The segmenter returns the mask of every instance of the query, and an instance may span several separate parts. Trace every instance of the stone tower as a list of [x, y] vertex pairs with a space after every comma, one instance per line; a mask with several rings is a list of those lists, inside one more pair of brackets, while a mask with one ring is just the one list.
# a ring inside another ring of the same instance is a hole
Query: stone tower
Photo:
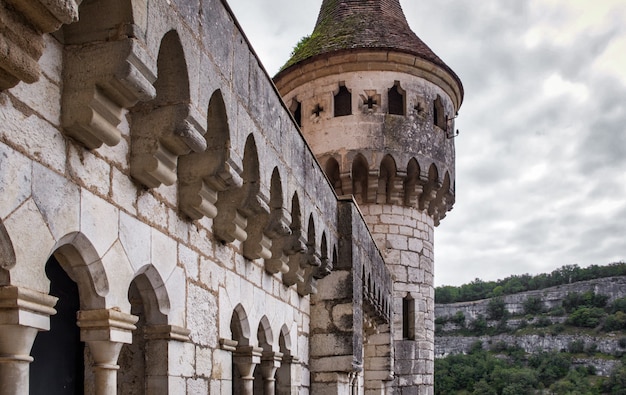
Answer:
[[366, 369], [393, 372], [387, 377], [364, 377], [366, 393], [433, 394], [434, 346], [434, 302], [433, 255], [434, 229], [454, 203], [455, 167], [454, 120], [463, 98], [463, 87], [457, 75], [423, 42], [411, 30], [398, 0], [323, 0], [314, 32], [297, 44], [292, 57], [274, 79], [276, 85], [339, 196], [350, 195], [354, 196], [393, 276], [393, 319], [389, 329], [392, 341], [383, 352], [366, 349], [365, 364], [380, 364]]

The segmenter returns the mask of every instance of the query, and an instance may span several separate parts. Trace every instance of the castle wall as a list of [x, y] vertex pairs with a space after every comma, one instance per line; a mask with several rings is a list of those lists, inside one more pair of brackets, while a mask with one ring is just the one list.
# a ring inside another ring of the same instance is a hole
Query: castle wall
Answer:
[[[269, 384], [278, 366], [282, 369], [276, 386], [283, 393], [309, 393], [311, 307], [310, 296], [336, 261], [339, 238], [336, 195], [228, 9], [220, 1], [91, 1], [75, 9], [81, 22], [51, 34], [38, 33], [45, 44], [36, 83], [19, 83], [0, 92], [0, 345], [5, 348], [18, 337], [23, 349], [0, 350], [11, 369], [0, 370], [1, 381], [19, 383], [1, 393], [23, 393], [28, 383], [28, 353], [38, 331], [49, 331], [56, 298], [48, 295], [50, 283], [45, 271], [46, 263], [53, 254], [79, 289], [81, 339], [87, 343], [85, 385], [88, 394], [143, 393], [143, 384], [149, 393], [191, 394], [249, 392], [252, 388]], [[125, 372], [117, 383], [115, 367], [118, 363]], [[2, 9], [21, 21], [20, 10]], [[131, 362], [147, 355], [145, 366]], [[369, 250], [376, 250], [370, 239], [363, 242]], [[113, 8], [103, 13], [99, 5]]]

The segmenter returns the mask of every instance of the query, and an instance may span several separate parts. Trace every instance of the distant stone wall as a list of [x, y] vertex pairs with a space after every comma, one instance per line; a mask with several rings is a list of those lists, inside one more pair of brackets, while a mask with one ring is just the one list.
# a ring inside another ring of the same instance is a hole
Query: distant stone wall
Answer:
[[567, 350], [570, 344], [575, 341], [582, 341], [586, 349], [596, 346], [597, 352], [612, 355], [620, 351], [624, 352], [626, 349], [619, 347], [619, 338], [615, 337], [594, 336], [586, 335], [537, 335], [539, 334], [518, 336], [503, 334], [504, 335], [474, 337], [452, 336], [441, 336], [437, 337], [435, 347], [436, 358], [441, 358], [450, 355], [468, 352], [473, 344], [479, 341], [483, 343], [483, 348], [490, 350], [495, 348], [498, 344], [503, 342], [508, 346], [514, 346], [521, 347], [526, 353], [534, 353], [550, 351], [558, 351]]
[[[562, 300], [566, 297], [568, 293], [583, 293], [589, 291], [593, 291], [597, 294], [609, 295], [609, 303], [616, 299], [622, 298], [626, 296], [626, 276], [620, 277], [613, 277], [587, 281], [553, 287], [541, 290], [532, 291], [503, 296], [506, 308], [511, 314], [523, 314], [523, 303], [530, 297], [541, 297], [547, 309], [561, 306]], [[435, 315], [437, 318], [444, 317], [452, 317], [459, 311], [463, 312], [467, 320], [474, 320], [480, 315], [487, 317], [487, 309], [490, 299], [477, 300], [479, 301], [464, 302], [449, 304], [436, 304], [435, 309]]]

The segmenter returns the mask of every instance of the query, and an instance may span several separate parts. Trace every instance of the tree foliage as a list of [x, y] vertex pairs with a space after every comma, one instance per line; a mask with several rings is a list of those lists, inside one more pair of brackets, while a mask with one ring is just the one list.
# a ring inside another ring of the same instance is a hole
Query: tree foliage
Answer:
[[[541, 274], [533, 276], [529, 274], [515, 275], [496, 281], [484, 281], [478, 278], [469, 283], [457, 287], [444, 285], [435, 289], [435, 302], [443, 304], [478, 300], [551, 287], [565, 284], [602, 278], [626, 275], [626, 262], [618, 262], [603, 266], [593, 265], [586, 268], [581, 268], [577, 265], [566, 265], [548, 274]], [[624, 309], [626, 309], [626, 301], [624, 301]]]

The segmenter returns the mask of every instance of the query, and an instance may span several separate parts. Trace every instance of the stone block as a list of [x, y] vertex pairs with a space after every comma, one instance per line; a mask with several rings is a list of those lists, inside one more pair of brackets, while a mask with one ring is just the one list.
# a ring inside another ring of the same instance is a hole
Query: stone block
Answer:
[[15, 146], [19, 146], [21, 151], [51, 168], [62, 174], [65, 174], [66, 158], [66, 142], [64, 137], [58, 130], [51, 128], [49, 123], [45, 121], [38, 116], [31, 113], [24, 114], [15, 108], [4, 98], [4, 102], [0, 101], [2, 108], [0, 112], [0, 137]]
[[208, 380], [201, 378], [195, 379], [187, 379], [187, 395], [208, 394]]
[[212, 378], [213, 362], [213, 352], [211, 349], [196, 347], [196, 375], [206, 378]]
[[167, 280], [164, 278], [166, 290], [170, 300], [170, 310], [168, 316], [168, 324], [177, 325], [182, 327], [186, 327], [186, 282], [184, 270], [177, 266]]
[[0, 196], [3, 196], [0, 200], [0, 219], [3, 219], [25, 201], [27, 200], [31, 193], [31, 187], [32, 167], [31, 160], [20, 154], [4, 144], [0, 144]]
[[221, 350], [215, 350], [213, 353], [213, 363], [212, 378], [220, 380], [224, 380], [232, 378], [232, 370], [233, 364], [232, 357], [232, 353], [227, 351]]
[[168, 346], [168, 371], [170, 376], [191, 377], [194, 375], [195, 356], [195, 347], [192, 343], [174, 342], [170, 342]]
[[101, 196], [105, 196], [109, 195], [110, 185], [110, 178], [111, 166], [106, 161], [90, 152], [85, 150], [81, 147], [74, 145], [70, 145], [69, 166], [69, 173], [72, 178], [78, 179], [80, 183], [90, 190]]
[[178, 248], [178, 262], [182, 264], [185, 268], [186, 273], [187, 277], [197, 281], [199, 278], [199, 258], [198, 254], [187, 247], [179, 243]]
[[391, 234], [387, 236], [387, 247], [392, 249], [401, 250], [407, 250], [408, 248], [408, 238], [405, 236]]
[[27, 105], [52, 125], [59, 126], [60, 124], [61, 109], [59, 105], [61, 98], [61, 92], [58, 86], [51, 81], [46, 77], [42, 77], [37, 82], [30, 84], [19, 84], [11, 90], [11, 94], [15, 95], [16, 98]]
[[130, 311], [130, 304], [128, 300], [128, 290], [135, 273], [132, 266], [120, 241], [118, 239], [102, 258], [102, 264], [105, 270], [110, 292], [106, 296], [108, 305], [114, 307], [118, 307], [125, 311]]
[[188, 284], [187, 311], [187, 324], [191, 332], [190, 336], [193, 342], [199, 345], [210, 347], [216, 347], [218, 343], [218, 337], [216, 324], [217, 320], [218, 305], [215, 296], [204, 289], [192, 284]]
[[352, 356], [353, 348], [353, 333], [343, 333], [335, 332], [337, 333], [325, 334], [315, 334], [311, 336], [311, 355], [317, 359], [320, 357], [329, 356], [335, 356], [348, 355]]
[[167, 219], [168, 219], [166, 207], [163, 203], [156, 199], [154, 195], [148, 191], [146, 191], [139, 195], [138, 202], [137, 204], [139, 216], [143, 219], [159, 228], [166, 229], [167, 227]]
[[126, 211], [133, 214], [137, 214], [137, 197], [138, 191], [136, 186], [128, 176], [115, 167], [112, 167], [111, 196], [114, 203], [118, 205]]
[[119, 238], [126, 252], [130, 262], [135, 272], [152, 262], [151, 257], [151, 245], [152, 241], [151, 234], [151, 230], [149, 226], [124, 212], [120, 212], [119, 229]]
[[83, 189], [81, 192], [81, 207], [80, 230], [93, 245], [99, 255], [103, 256], [113, 243], [118, 237], [119, 225], [119, 210], [115, 207], [106, 201], [88, 191]]
[[172, 238], [157, 230], [151, 228], [151, 261], [160, 274], [162, 278], [167, 279], [177, 264], [177, 243]]

